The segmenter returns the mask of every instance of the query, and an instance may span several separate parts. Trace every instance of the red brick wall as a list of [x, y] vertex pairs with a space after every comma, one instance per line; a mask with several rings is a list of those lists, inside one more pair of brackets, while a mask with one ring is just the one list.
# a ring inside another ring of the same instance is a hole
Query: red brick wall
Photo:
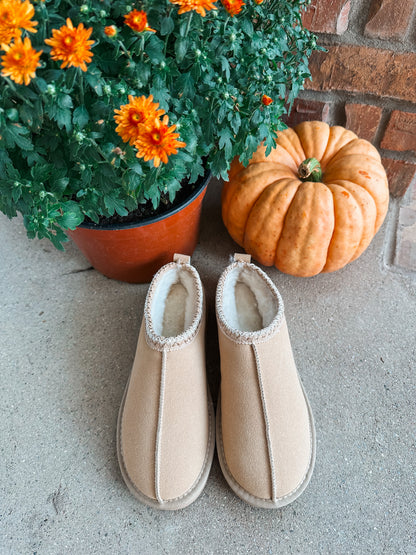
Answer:
[[389, 179], [391, 194], [401, 197], [416, 178], [416, 0], [313, 0], [304, 17], [304, 25], [317, 34], [319, 44], [326, 48], [327, 52], [313, 53], [310, 63], [313, 80], [307, 82], [287, 120], [289, 126], [305, 120], [321, 119], [332, 125], [343, 125], [374, 144], [380, 151]]

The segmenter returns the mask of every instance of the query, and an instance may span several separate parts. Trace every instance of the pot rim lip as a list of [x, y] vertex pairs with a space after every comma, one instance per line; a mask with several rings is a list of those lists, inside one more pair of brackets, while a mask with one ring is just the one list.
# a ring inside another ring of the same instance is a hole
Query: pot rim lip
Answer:
[[114, 225], [104, 225], [100, 226], [93, 223], [92, 224], [83, 222], [76, 227], [84, 229], [100, 231], [105, 230], [121, 230], [141, 227], [161, 221], [177, 213], [193, 202], [206, 188], [212, 176], [212, 172], [208, 169], [202, 177], [200, 185], [196, 188], [192, 195], [175, 207], [162, 214], [147, 217], [136, 223], [132, 222]]

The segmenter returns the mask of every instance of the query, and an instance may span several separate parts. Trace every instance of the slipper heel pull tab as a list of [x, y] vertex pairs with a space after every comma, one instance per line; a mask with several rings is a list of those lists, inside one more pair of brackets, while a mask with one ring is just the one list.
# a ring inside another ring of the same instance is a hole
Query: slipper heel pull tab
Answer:
[[189, 266], [191, 259], [191, 257], [187, 255], [175, 253], [173, 257], [173, 261], [176, 263], [181, 264], [188, 264]]
[[234, 261], [239, 262], [250, 263], [251, 261], [251, 255], [248, 254], [236, 253], [234, 255]]

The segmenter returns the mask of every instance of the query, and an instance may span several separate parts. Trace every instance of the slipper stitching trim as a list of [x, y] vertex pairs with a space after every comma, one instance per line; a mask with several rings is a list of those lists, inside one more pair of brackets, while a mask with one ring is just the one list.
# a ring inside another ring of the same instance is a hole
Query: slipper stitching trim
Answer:
[[159, 398], [158, 419], [156, 435], [155, 458], [155, 493], [157, 501], [161, 504], [165, 503], [160, 493], [160, 456], [161, 446], [162, 426], [165, 391], [166, 369], [166, 351], [162, 350], [162, 359], [160, 383]]
[[264, 389], [261, 369], [260, 358], [255, 344], [251, 345], [254, 354], [256, 366], [258, 383], [259, 387], [262, 406], [265, 429], [266, 440], [268, 452], [270, 470], [271, 484], [272, 488], [271, 497], [272, 502], [275, 504], [277, 497], [276, 472], [271, 439], [270, 424], [268, 416], [267, 406]]

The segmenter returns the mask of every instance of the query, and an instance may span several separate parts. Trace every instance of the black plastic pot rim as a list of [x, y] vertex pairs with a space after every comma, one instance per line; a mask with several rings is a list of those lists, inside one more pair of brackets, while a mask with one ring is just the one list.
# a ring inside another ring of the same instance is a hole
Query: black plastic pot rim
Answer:
[[207, 171], [201, 179], [201, 184], [194, 191], [191, 196], [175, 207], [162, 214], [141, 219], [139, 222], [114, 225], [101, 225], [86, 223], [82, 223], [78, 226], [79, 228], [100, 230], [118, 230], [136, 228], [155, 223], [165, 219], [175, 214], [193, 202], [202, 192], [207, 187], [212, 175], [211, 171]]

